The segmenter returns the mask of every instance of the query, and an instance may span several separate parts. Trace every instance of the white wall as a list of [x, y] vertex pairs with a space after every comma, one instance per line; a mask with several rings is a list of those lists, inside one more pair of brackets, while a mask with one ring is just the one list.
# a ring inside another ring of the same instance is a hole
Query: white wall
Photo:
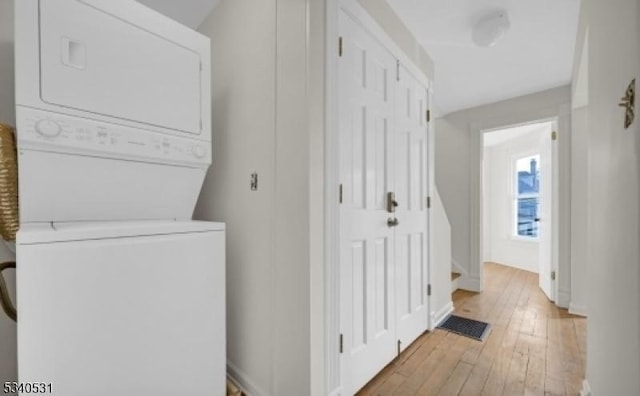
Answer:
[[562, 306], [569, 305], [571, 281], [570, 264], [570, 222], [568, 218], [570, 211], [570, 147], [571, 142], [570, 111], [571, 90], [569, 85], [451, 114], [436, 120], [436, 182], [452, 224], [452, 252], [453, 260], [463, 272], [459, 287], [474, 290], [481, 290], [481, 271], [480, 267], [482, 246], [477, 236], [480, 232], [480, 222], [482, 209], [477, 204], [481, 192], [480, 177], [481, 173], [480, 146], [480, 134], [482, 129], [492, 129], [555, 117], [559, 117], [559, 131], [558, 138], [560, 162], [560, 213], [558, 287], [558, 303]]
[[515, 157], [533, 155], [540, 148], [541, 133], [550, 133], [549, 127], [545, 125], [538, 129], [500, 144], [485, 147], [484, 154], [484, 195], [483, 199], [484, 213], [483, 219], [484, 233], [484, 248], [483, 261], [493, 262], [537, 273], [539, 264], [539, 244], [537, 240], [525, 240], [513, 236], [514, 225], [513, 210], [514, 169], [512, 163]]
[[[236, 0], [221, 2], [200, 27], [200, 31], [212, 39], [212, 76], [213, 164], [209, 171], [196, 209], [195, 218], [227, 222], [227, 357], [230, 373], [242, 381], [248, 390], [258, 395], [272, 394], [273, 382], [271, 366], [273, 365], [275, 315], [273, 286], [276, 273], [274, 262], [274, 236], [275, 122], [275, 49], [276, 43], [275, 0], [257, 2]], [[254, 172], [258, 173], [258, 191], [249, 191], [250, 174]]]
[[[323, 33], [324, 7], [316, 3], [308, 9], [305, 0], [270, 0], [258, 2], [247, 0], [223, 0], [198, 29], [212, 39], [213, 79], [213, 161], [196, 210], [195, 218], [227, 222], [227, 295], [228, 371], [253, 395], [323, 394], [324, 390], [324, 227], [323, 194], [324, 178], [323, 147], [324, 87]], [[250, 191], [249, 179], [252, 172], [258, 173], [258, 191]]]
[[[15, 125], [14, 80], [14, 68], [13, 9], [14, 0], [1, 0], [0, 5], [0, 122]], [[0, 383], [7, 381], [17, 381], [17, 357], [16, 350], [17, 344], [15, 323], [0, 311]], [[14, 259], [14, 255], [0, 241], [0, 262]], [[12, 292], [12, 298], [15, 298], [15, 275], [13, 271], [5, 271], [7, 281]]]
[[432, 249], [430, 272], [430, 281], [432, 285], [431, 306], [431, 325], [434, 327], [441, 323], [453, 310], [451, 276], [451, 229], [445, 209], [437, 189], [433, 189], [430, 223], [430, 249]]
[[572, 197], [571, 214], [571, 268], [572, 278], [570, 312], [575, 314], [586, 315], [588, 294], [587, 281], [588, 245], [588, 219], [589, 215], [588, 170], [589, 161], [588, 152], [589, 143], [588, 126], [588, 97], [589, 93], [588, 80], [589, 75], [587, 18], [586, 13], [587, 3], [583, 2], [579, 21], [573, 69], [572, 90], [572, 136], [571, 159], [571, 193]]
[[587, 300], [589, 291], [587, 286], [588, 262], [588, 224], [590, 196], [588, 192], [588, 107], [583, 107], [572, 110], [572, 172], [571, 187], [572, 191], [571, 220], [571, 270], [572, 276], [570, 312], [581, 315], [587, 315]]
[[640, 120], [637, 114], [634, 124], [628, 129], [623, 129], [624, 110], [617, 105], [631, 80], [640, 77], [640, 8], [637, 0], [619, 0], [614, 3], [606, 0], [583, 0], [583, 7], [588, 7], [589, 76], [588, 81], [588, 191], [588, 282], [587, 305], [588, 309], [587, 330], [587, 377], [594, 396], [615, 395], [640, 395]]

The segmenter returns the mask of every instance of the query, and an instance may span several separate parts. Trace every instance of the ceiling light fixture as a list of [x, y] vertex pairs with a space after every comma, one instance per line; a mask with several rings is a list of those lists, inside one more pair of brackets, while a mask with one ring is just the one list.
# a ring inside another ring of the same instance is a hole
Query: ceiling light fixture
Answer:
[[492, 47], [503, 37], [510, 27], [510, 23], [506, 12], [502, 11], [498, 11], [487, 15], [477, 21], [473, 27], [472, 34], [473, 43], [481, 47]]

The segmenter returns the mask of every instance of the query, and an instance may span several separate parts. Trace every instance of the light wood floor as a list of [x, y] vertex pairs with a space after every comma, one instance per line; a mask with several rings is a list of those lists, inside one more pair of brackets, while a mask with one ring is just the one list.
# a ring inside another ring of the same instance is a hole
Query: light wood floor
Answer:
[[538, 278], [536, 274], [487, 262], [485, 266], [485, 291], [481, 294], [464, 291], [454, 292], [455, 313], [469, 318], [489, 322], [493, 329], [483, 343], [438, 329], [422, 336], [360, 391], [357, 395], [485, 395], [489, 396], [506, 395], [578, 395], [584, 379], [586, 334], [586, 319], [571, 315], [549, 302], [538, 287]]

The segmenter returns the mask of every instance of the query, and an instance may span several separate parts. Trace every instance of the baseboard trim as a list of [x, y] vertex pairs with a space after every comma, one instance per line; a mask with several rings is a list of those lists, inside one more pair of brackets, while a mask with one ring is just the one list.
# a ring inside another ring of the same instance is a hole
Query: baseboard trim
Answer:
[[232, 379], [235, 384], [240, 387], [243, 392], [247, 395], [254, 396], [266, 396], [268, 393], [264, 391], [252, 381], [248, 377], [247, 375], [229, 361], [227, 361], [227, 376]]
[[455, 260], [452, 257], [451, 261], [452, 265], [452, 271], [455, 272], [459, 273], [464, 276], [468, 276], [468, 270], [467, 270], [463, 267]]
[[458, 280], [458, 288], [470, 291], [476, 292], [480, 292], [482, 291], [480, 279], [471, 277], [463, 274]]
[[586, 379], [584, 380], [583, 381], [583, 387], [581, 391], [580, 392], [580, 396], [592, 396], [591, 388], [587, 379]]
[[571, 296], [569, 291], [559, 290], [558, 290], [555, 303], [559, 307], [563, 308], [568, 309], [570, 305]]
[[448, 303], [436, 312], [432, 312], [431, 317], [432, 318], [431, 322], [432, 326], [431, 330], [435, 329], [439, 325], [454, 311], [453, 301], [449, 301]]
[[456, 291], [459, 287], [459, 279], [461, 278], [455, 278], [451, 283], [451, 291], [452, 293]]
[[339, 387], [328, 394], [328, 396], [342, 396], [342, 388], [341, 386]]
[[572, 302], [569, 304], [569, 308], [568, 310], [570, 314], [572, 314], [580, 316], [587, 317], [587, 311], [586, 307], [581, 305], [577, 305]]

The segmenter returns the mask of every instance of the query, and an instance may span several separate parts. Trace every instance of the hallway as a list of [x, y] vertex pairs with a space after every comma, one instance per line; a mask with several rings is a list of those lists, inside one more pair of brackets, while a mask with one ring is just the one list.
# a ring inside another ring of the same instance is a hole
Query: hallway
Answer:
[[586, 353], [586, 319], [571, 315], [549, 302], [539, 288], [537, 274], [492, 263], [485, 263], [485, 291], [481, 294], [458, 290], [453, 297], [456, 314], [470, 318], [489, 322], [492, 328], [488, 337], [483, 343], [438, 329], [421, 337], [360, 391], [357, 395], [507, 395], [579, 395], [584, 376]]

